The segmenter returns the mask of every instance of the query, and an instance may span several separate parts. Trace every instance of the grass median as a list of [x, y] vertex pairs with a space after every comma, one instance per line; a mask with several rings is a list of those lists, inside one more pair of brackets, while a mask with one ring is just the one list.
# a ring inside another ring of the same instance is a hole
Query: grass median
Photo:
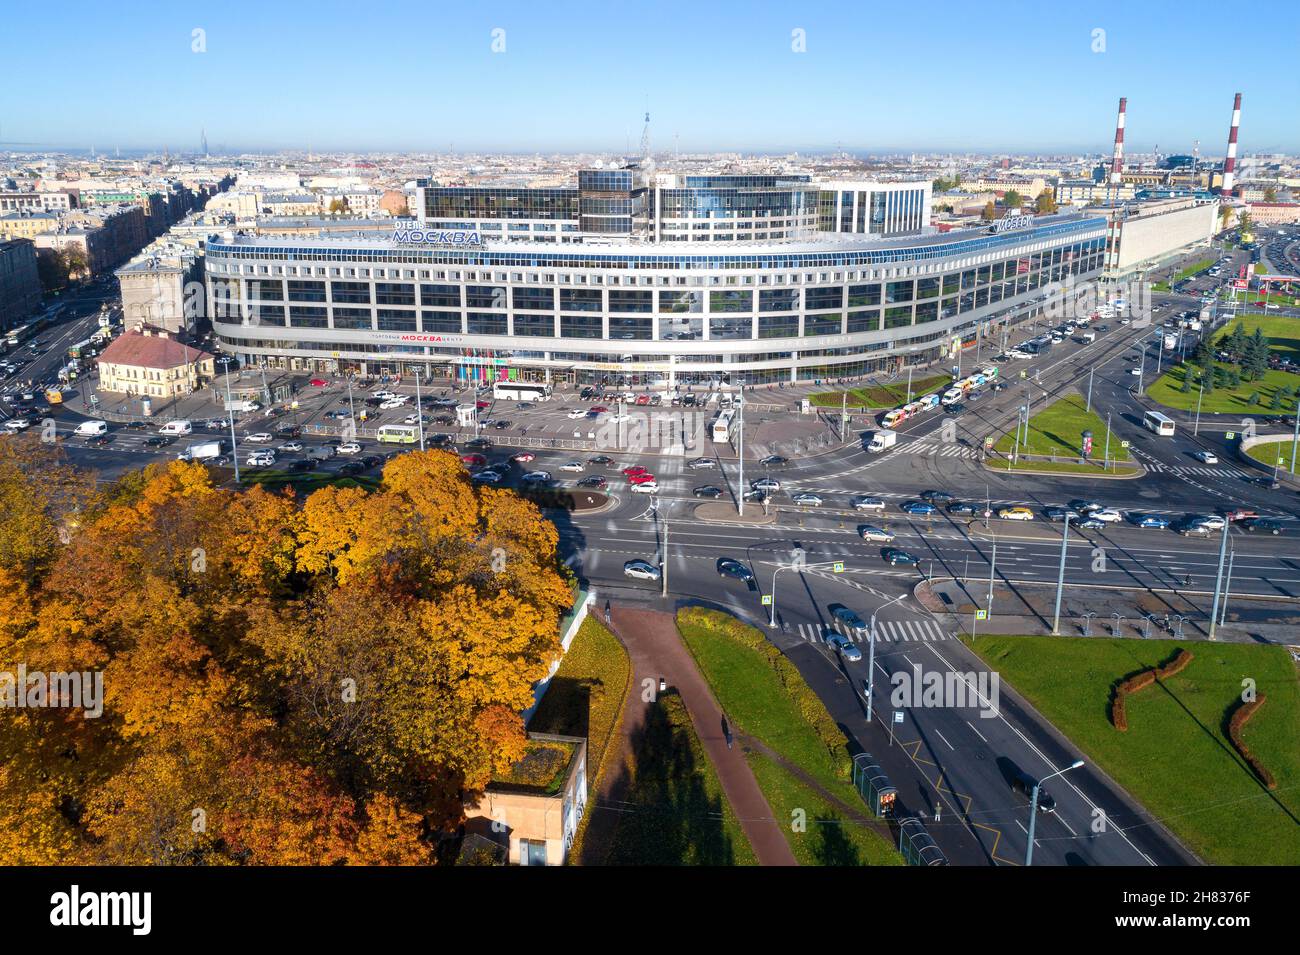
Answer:
[[[1252, 414], [1287, 413], [1295, 408], [1294, 398], [1290, 397], [1276, 409], [1272, 408], [1274, 395], [1284, 388], [1293, 393], [1300, 385], [1300, 376], [1283, 370], [1269, 370], [1258, 380], [1241, 382], [1237, 387], [1220, 386], [1202, 396], [1198, 382], [1199, 367], [1183, 364], [1170, 369], [1148, 387], [1145, 392], [1151, 400], [1171, 409], [1194, 411], [1199, 403], [1202, 413], [1231, 413]], [[1300, 319], [1282, 316], [1268, 316], [1248, 312], [1221, 329], [1212, 343], [1216, 349], [1240, 322], [1247, 336], [1252, 336], [1258, 327], [1269, 341], [1269, 353], [1288, 356], [1293, 362], [1300, 363]], [[1190, 373], [1193, 380], [1187, 391], [1183, 391], [1184, 379]], [[1216, 366], [1226, 369], [1231, 367], [1228, 363], [1214, 362]], [[1258, 403], [1251, 404], [1251, 395], [1258, 395]]]
[[[907, 403], [909, 390], [908, 382], [906, 380], [885, 385], [873, 385], [816, 393], [809, 397], [814, 406], [840, 408], [846, 394], [848, 408], [892, 409]], [[910, 392], [913, 400], [922, 395], [930, 393], [948, 384], [952, 380], [946, 374], [913, 379]]]
[[[1108, 773], [1207, 862], [1226, 865], [1293, 865], [1300, 856], [1300, 690], [1295, 663], [1284, 647], [1187, 641], [1002, 636], [992, 635], [971, 639], [971, 648], [1083, 751], [1086, 758]], [[1109, 703], [1115, 683], [1144, 668], [1160, 666], [1181, 647], [1193, 653], [1191, 664], [1177, 674], [1126, 699], [1127, 731], [1116, 730], [1109, 720]], [[1227, 733], [1229, 716], [1249, 686], [1267, 701], [1245, 727], [1242, 736], [1251, 751], [1277, 780], [1277, 789], [1266, 789], [1235, 749]]]
[[[1076, 458], [1080, 457], [1083, 431], [1091, 431], [1093, 438], [1093, 457], [1099, 459], [1107, 447], [1108, 437], [1110, 460], [1124, 463], [1132, 460], [1128, 450], [1121, 447], [1120, 438], [1108, 434], [1105, 422], [1095, 413], [1087, 410], [1085, 398], [1078, 394], [1068, 394], [1056, 400], [1030, 418], [1027, 443], [1023, 437], [1017, 446], [1014, 430], [1003, 435], [995, 444], [995, 449], [1004, 454], [1010, 454], [1018, 447], [1019, 454], [1054, 455]], [[1022, 462], [1023, 469], [1056, 469], [1043, 466], [1055, 463], [1066, 464], [1070, 462], [1043, 462]], [[1096, 466], [1083, 465], [1082, 470], [1100, 472]], [[997, 468], [996, 462], [989, 466]]]

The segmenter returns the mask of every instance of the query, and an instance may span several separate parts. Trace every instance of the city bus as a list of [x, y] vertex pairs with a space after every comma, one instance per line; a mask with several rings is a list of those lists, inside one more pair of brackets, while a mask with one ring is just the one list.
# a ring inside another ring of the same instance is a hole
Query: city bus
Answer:
[[732, 409], [721, 410], [712, 423], [712, 440], [716, 443], [729, 443], [734, 433], [736, 426], [736, 412]]
[[382, 443], [413, 444], [417, 442], [419, 432], [417, 426], [388, 424], [380, 427], [377, 434], [377, 440]]
[[546, 401], [552, 396], [551, 386], [546, 384], [510, 381], [498, 381], [493, 383], [493, 398], [497, 400], [532, 401]]
[[1159, 412], [1149, 411], [1144, 416], [1143, 423], [1146, 428], [1161, 436], [1172, 436], [1175, 432], [1175, 422], [1167, 416]]

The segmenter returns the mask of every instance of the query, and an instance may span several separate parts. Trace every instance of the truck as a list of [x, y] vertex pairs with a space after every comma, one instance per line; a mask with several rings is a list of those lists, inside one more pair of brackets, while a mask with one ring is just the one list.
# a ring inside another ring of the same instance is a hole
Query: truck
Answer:
[[254, 412], [260, 410], [261, 406], [258, 402], [252, 400], [238, 399], [230, 401], [226, 406], [227, 411], [244, 412]]
[[223, 439], [194, 443], [178, 454], [177, 459], [183, 461], [201, 461], [214, 459], [220, 457], [228, 452], [228, 442]]
[[1094, 342], [1096, 338], [1096, 333], [1091, 331], [1084, 331], [1077, 335], [1075, 340], [1081, 344], [1090, 344]]
[[892, 447], [897, 443], [898, 435], [896, 431], [888, 430], [874, 432], [866, 450], [873, 453], [882, 452]]

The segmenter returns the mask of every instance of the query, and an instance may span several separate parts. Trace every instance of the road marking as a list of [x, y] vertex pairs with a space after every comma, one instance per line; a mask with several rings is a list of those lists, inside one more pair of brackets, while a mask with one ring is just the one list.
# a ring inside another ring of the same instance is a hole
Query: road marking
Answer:
[[949, 748], [955, 752], [955, 748], [942, 734], [936, 727], [933, 731]]
[[988, 740], [981, 734], [969, 720], [966, 720], [967, 724], [971, 729], [983, 742], [987, 744]]

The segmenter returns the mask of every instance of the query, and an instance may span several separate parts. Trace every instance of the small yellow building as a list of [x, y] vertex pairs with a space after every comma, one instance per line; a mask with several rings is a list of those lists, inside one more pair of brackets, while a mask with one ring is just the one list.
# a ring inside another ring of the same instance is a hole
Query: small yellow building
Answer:
[[141, 397], [172, 398], [191, 393], [214, 378], [214, 355], [180, 342], [165, 331], [142, 325], [121, 334], [97, 359], [99, 373], [98, 390]]

